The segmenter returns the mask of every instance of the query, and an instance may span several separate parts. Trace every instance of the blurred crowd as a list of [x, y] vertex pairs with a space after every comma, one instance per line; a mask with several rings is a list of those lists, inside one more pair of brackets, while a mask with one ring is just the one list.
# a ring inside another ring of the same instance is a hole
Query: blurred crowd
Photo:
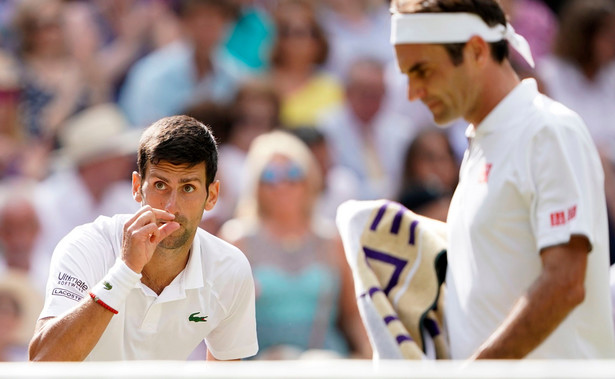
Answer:
[[[130, 175], [135, 167], [137, 143], [142, 129], [163, 116], [188, 113], [211, 127], [219, 143], [220, 199], [212, 212], [206, 212], [201, 227], [239, 246], [251, 261], [257, 290], [257, 322], [262, 359], [299, 358], [311, 351], [337, 357], [370, 357], [369, 344], [357, 313], [351, 278], [334, 224], [336, 206], [347, 199], [395, 199], [415, 212], [445, 221], [450, 198], [457, 182], [458, 166], [466, 144], [462, 119], [446, 130], [435, 127], [426, 107], [407, 101], [407, 79], [398, 71], [389, 38], [390, 27], [389, 2], [383, 0], [0, 0], [0, 360], [26, 360], [27, 343], [42, 302], [52, 253], [59, 240], [74, 227], [104, 215], [135, 212], [139, 206], [131, 196]], [[511, 59], [521, 77], [537, 77], [542, 91], [581, 114], [602, 153], [612, 236], [615, 232], [615, 0], [502, 0], [514, 28], [528, 39], [537, 63], [535, 71], [514, 54]]]

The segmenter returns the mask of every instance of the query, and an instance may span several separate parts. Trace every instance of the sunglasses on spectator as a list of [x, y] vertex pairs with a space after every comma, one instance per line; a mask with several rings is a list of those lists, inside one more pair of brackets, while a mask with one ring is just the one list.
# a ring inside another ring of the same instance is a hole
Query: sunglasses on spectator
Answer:
[[265, 167], [260, 177], [260, 182], [264, 184], [274, 185], [283, 182], [296, 183], [301, 181], [305, 178], [305, 174], [302, 168], [297, 164], [293, 162], [281, 164], [270, 164]]

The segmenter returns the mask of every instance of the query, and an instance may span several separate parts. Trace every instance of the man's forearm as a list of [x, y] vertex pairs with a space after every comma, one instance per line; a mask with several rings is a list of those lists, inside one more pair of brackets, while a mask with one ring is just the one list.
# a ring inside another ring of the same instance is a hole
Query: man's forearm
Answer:
[[471, 358], [478, 359], [519, 359], [524, 357], [541, 344], [557, 327], [566, 317], [583, 299], [584, 295], [583, 288], [578, 288], [574, 285], [563, 285], [559, 283], [555, 283], [544, 277], [540, 277], [525, 295], [518, 300], [511, 312], [505, 320]]
[[94, 302], [91, 298], [87, 297], [75, 308], [68, 313], [58, 317], [39, 321], [37, 329], [29, 347], [29, 360], [34, 361], [81, 361], [87, 357], [99, 340], [111, 320], [113, 313]]

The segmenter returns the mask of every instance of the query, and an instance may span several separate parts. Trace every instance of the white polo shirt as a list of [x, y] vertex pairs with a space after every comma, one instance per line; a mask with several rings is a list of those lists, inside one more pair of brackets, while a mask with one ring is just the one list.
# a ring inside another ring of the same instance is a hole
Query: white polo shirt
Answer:
[[609, 290], [609, 271], [607, 219], [602, 167], [595, 147], [583, 122], [574, 112], [538, 93], [535, 81], [528, 78], [506, 96], [476, 129], [471, 124], [466, 131], [470, 142], [461, 167], [459, 185], [455, 192], [448, 214], [449, 234], [446, 310], [446, 321], [450, 338], [452, 358], [466, 359], [489, 337], [508, 315], [516, 301], [523, 295], [539, 276], [542, 268], [540, 250], [547, 247], [568, 242], [572, 234], [585, 235], [594, 247], [589, 255], [585, 282], [586, 296], [584, 302], [574, 309], [553, 333], [527, 357], [534, 358], [615, 358], [615, 347]]
[[[254, 299], [254, 286], [250, 266], [243, 253], [233, 246], [198, 228], [194, 239], [187, 266], [159, 296], [141, 282], [137, 284], [111, 321], [99, 341], [85, 360], [185, 360], [203, 339], [216, 359], [236, 359], [255, 355], [258, 350], [256, 331]], [[72, 308], [84, 297], [88, 297], [89, 290], [104, 277], [120, 255], [124, 223], [132, 215], [117, 215], [113, 217], [99, 217], [92, 223], [77, 227], [60, 242], [54, 251], [46, 293], [45, 306], [39, 318], [58, 316]]]

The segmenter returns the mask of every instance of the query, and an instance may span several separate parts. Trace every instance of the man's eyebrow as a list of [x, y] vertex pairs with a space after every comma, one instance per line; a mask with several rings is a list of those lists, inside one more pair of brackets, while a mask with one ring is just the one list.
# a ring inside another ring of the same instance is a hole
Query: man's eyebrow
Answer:
[[163, 176], [159, 174], [155, 173], [151, 173], [151, 176], [161, 180], [165, 182], [169, 182], [169, 180]]
[[[200, 178], [195, 176], [196, 177], [192, 177], [180, 178], [179, 183], [183, 184], [191, 182], [197, 182], [201, 183], [202, 181]], [[161, 180], [168, 183], [170, 182], [170, 180], [162, 175], [161, 175], [157, 173], [152, 173], [151, 176]]]
[[407, 72], [408, 74], [416, 72], [424, 69], [424, 66], [427, 64], [424, 62], [418, 62], [408, 69]]
[[196, 182], [194, 181], [199, 182], [199, 183], [203, 181], [198, 177], [190, 177], [186, 178], [181, 178], [179, 181], [179, 183], [183, 183], [181, 184], [192, 182]]

